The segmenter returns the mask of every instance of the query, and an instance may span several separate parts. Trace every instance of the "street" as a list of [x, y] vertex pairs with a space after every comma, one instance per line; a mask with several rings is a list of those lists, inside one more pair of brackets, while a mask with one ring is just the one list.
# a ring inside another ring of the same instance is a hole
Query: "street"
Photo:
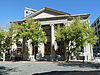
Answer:
[[39, 62], [41, 61], [37, 62], [25, 61], [20, 61], [18, 62], [0, 62], [0, 75], [100, 75], [100, 70], [99, 72], [100, 68], [100, 64], [98, 63], [94, 64], [88, 63], [82, 64], [84, 63], [65, 63], [59, 62], [61, 63], [57, 62], [46, 62], [48, 61], [44, 62], [46, 61], [42, 62], [43, 61]]

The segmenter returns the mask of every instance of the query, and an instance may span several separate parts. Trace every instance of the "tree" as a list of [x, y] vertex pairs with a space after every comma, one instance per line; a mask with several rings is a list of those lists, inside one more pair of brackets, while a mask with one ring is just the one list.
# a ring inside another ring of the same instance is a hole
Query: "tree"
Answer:
[[90, 28], [90, 26], [88, 25], [90, 25], [88, 21], [83, 21], [79, 18], [74, 18], [76, 19], [73, 19], [71, 24], [70, 25], [66, 25], [62, 27], [58, 26], [58, 27], [55, 33], [56, 39], [57, 41], [64, 42], [65, 48], [64, 47], [65, 53], [65, 60], [67, 56], [67, 61], [69, 61], [69, 57], [70, 57], [72, 53], [76, 53], [81, 51], [81, 47], [84, 47], [88, 44], [92, 45], [95, 44], [97, 39], [98, 39], [97, 36], [94, 35], [94, 28]]
[[0, 29], [0, 51], [1, 49], [0, 53], [1, 51], [3, 55], [3, 61], [5, 61], [5, 54], [4, 49], [5, 51], [3, 44], [4, 44], [3, 41], [5, 37], [5, 31], [2, 29]]
[[0, 29], [0, 49], [3, 50], [3, 45], [2, 45], [5, 37], [5, 33], [6, 34], [4, 30], [2, 29]]
[[5, 61], [5, 53], [8, 52], [9, 54], [9, 51], [11, 48], [13, 42], [12, 41], [12, 37], [10, 32], [6, 30], [2, 29], [0, 29], [0, 49], [3, 54], [3, 61]]
[[[40, 43], [46, 43], [46, 34], [41, 27], [40, 21], [39, 23], [38, 21], [31, 19], [33, 20], [27, 20], [20, 24], [16, 23], [13, 23], [10, 28], [13, 32], [13, 34], [15, 38], [15, 40], [22, 39], [23, 39], [23, 43], [22, 46], [24, 52], [25, 42], [30, 39], [32, 40], [32, 47], [33, 45], [36, 49], [37, 48]], [[36, 59], [36, 50], [34, 52], [34, 59]]]

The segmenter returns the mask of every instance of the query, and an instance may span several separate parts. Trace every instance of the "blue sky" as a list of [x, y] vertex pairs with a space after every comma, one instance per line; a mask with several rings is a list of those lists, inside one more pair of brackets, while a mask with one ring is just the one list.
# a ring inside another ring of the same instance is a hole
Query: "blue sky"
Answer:
[[71, 14], [84, 14], [86, 13], [91, 14], [90, 19], [91, 24], [100, 14], [100, 5], [99, 7], [100, 3], [100, 0], [1, 0], [0, 3], [0, 11], [1, 9], [0, 14], [0, 26], [5, 29], [7, 29], [8, 25], [9, 27], [9, 22], [12, 21], [21, 20], [23, 18], [24, 14], [24, 9], [25, 7], [32, 8], [37, 10], [43, 7], [47, 7], [55, 9], [62, 11], [67, 12]]

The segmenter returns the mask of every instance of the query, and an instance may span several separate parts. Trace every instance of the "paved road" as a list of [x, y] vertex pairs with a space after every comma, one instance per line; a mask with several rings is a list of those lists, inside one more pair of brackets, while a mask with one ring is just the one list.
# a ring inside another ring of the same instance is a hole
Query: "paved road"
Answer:
[[52, 62], [0, 62], [0, 75], [100, 75], [99, 69], [100, 71], [100, 66], [99, 62], [98, 64], [85, 64], [79, 63], [81, 64], [74, 63], [68, 64], [70, 63], [58, 63], [54, 62], [56, 63]]

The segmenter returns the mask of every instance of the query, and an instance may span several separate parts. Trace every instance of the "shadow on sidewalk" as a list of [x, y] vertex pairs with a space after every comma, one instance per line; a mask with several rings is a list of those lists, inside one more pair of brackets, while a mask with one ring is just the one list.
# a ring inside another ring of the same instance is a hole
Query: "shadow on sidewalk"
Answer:
[[82, 68], [89, 67], [95, 69], [100, 69], [100, 63], [59, 63], [56, 65], [65, 67], [69, 66], [73, 66], [71, 67], [77, 66]]
[[1, 66], [0, 67], [0, 75], [9, 75], [9, 72], [17, 72], [16, 68], [12, 68]]
[[53, 71], [49, 72], [41, 73], [31, 74], [34, 75], [100, 75], [100, 71]]

